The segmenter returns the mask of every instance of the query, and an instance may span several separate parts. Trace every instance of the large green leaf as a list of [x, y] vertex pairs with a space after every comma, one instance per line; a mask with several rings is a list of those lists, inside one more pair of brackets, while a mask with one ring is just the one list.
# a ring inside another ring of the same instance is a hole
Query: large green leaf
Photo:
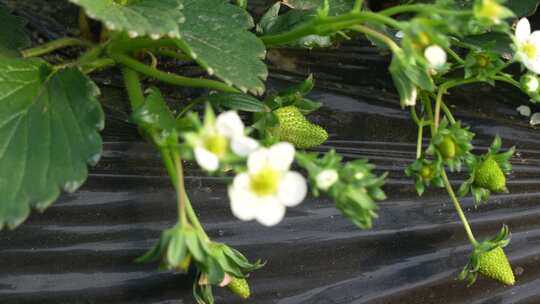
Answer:
[[89, 17], [103, 22], [111, 30], [127, 32], [131, 37], [142, 36], [150, 36], [155, 39], [165, 36], [176, 37], [180, 37], [179, 24], [184, 23], [184, 17], [181, 11], [183, 6], [181, 0], [70, 0], [71, 2], [83, 7]]
[[540, 2], [539, 0], [508, 0], [505, 4], [505, 6], [509, 7], [518, 16], [525, 16], [532, 15], [537, 9]]
[[9, 55], [16, 55], [18, 50], [29, 45], [30, 41], [23, 29], [24, 27], [24, 23], [21, 19], [11, 15], [10, 11], [2, 5], [0, 5], [0, 54]]
[[29, 214], [31, 207], [43, 210], [56, 200], [62, 189], [69, 192], [75, 191], [87, 178], [87, 163], [94, 164], [99, 160], [102, 149], [102, 142], [98, 132], [104, 126], [104, 115], [96, 97], [99, 93], [97, 86], [77, 69], [68, 69], [52, 72], [48, 64], [41, 60], [4, 59], [0, 63], [0, 229], [5, 225], [13, 229], [24, 221]]
[[264, 84], [262, 80], [266, 79], [268, 73], [266, 65], [262, 61], [265, 55], [265, 47], [258, 37], [249, 31], [253, 24], [251, 17], [242, 9], [221, 0], [185, 0], [183, 12], [187, 20], [180, 29], [183, 40], [179, 40], [179, 47], [185, 52], [191, 56], [212, 75], [214, 74], [228, 84], [233, 85], [245, 92], [249, 91], [256, 94], [262, 94], [264, 90]]

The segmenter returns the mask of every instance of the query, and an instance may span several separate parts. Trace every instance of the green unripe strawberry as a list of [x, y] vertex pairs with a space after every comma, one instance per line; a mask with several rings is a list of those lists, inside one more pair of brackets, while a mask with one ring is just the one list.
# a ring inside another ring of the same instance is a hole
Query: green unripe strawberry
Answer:
[[478, 167], [475, 175], [475, 180], [474, 182], [476, 185], [494, 192], [506, 192], [506, 178], [498, 163], [491, 157], [487, 157]]
[[442, 141], [437, 147], [439, 151], [445, 160], [453, 159], [456, 155], [456, 144], [452, 138], [451, 136], [444, 136]]
[[479, 273], [487, 277], [498, 281], [507, 285], [514, 285], [515, 279], [511, 266], [502, 248], [497, 246], [496, 248], [488, 252], [483, 253], [479, 255]]
[[250, 294], [250, 288], [248, 283], [246, 279], [245, 278], [241, 278], [233, 277], [232, 275], [231, 281], [227, 286], [232, 292], [240, 297], [240, 298], [245, 299], [249, 298]]
[[280, 140], [290, 142], [297, 148], [304, 149], [315, 147], [320, 145], [328, 139], [328, 132], [320, 126], [312, 123], [307, 120], [297, 107], [293, 106], [288, 106], [286, 107], [280, 108], [274, 112], [278, 119], [280, 125], [270, 130], [271, 134], [279, 138]]
[[434, 177], [435, 169], [433, 165], [425, 165], [420, 169], [419, 173], [423, 180], [428, 180]]

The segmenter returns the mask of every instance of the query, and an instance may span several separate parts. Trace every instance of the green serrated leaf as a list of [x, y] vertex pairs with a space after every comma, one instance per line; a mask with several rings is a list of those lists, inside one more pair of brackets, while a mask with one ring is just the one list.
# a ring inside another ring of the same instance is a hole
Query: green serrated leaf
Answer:
[[261, 59], [265, 58], [266, 50], [261, 40], [248, 30], [253, 25], [251, 17], [241, 8], [221, 0], [185, 0], [184, 5], [184, 13], [187, 20], [181, 27], [182, 40], [178, 40], [178, 47], [188, 54], [202, 66], [211, 75], [215, 75], [229, 85], [234, 86], [245, 92], [249, 91], [255, 94], [262, 94], [265, 89], [263, 81], [268, 75], [268, 69]]
[[126, 32], [133, 38], [139, 36], [149, 36], [155, 39], [165, 36], [176, 37], [180, 37], [180, 32], [179, 25], [186, 21], [181, 11], [183, 6], [181, 0], [147, 0], [127, 1], [113, 0], [68, 0], [84, 8], [89, 17], [103, 22], [108, 29], [116, 31], [122, 31]]
[[69, 192], [77, 190], [87, 177], [87, 163], [94, 164], [99, 160], [102, 150], [102, 142], [98, 132], [104, 126], [104, 115], [96, 97], [99, 93], [97, 86], [77, 69], [68, 69], [52, 72], [48, 64], [38, 59], [33, 60], [9, 59], [4, 58], [0, 63], [0, 191], [0, 229], [5, 225], [13, 229], [24, 221], [33, 207], [43, 210], [56, 200], [62, 189]]
[[22, 48], [27, 47], [30, 43], [30, 41], [23, 29], [24, 28], [24, 24], [23, 20], [12, 15], [9, 10], [2, 5], [0, 5], [0, 54], [5, 55], [17, 55], [17, 51]]

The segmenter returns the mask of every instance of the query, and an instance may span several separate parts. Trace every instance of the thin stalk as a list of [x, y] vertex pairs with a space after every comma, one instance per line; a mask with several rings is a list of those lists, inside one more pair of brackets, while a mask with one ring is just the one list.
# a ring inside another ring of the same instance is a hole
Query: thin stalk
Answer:
[[440, 121], [440, 114], [443, 95], [447, 92], [448, 89], [461, 85], [475, 82], [482, 81], [475, 78], [471, 78], [473, 79], [462, 79], [450, 80], [442, 84], [439, 88], [438, 92], [436, 96], [436, 100], [434, 122], [434, 126], [436, 130], [438, 129]]
[[418, 124], [417, 146], [416, 155], [416, 159], [420, 159], [422, 152], [423, 134], [424, 125], [422, 120], [422, 124]]
[[352, 11], [355, 12], [360, 12], [362, 7], [363, 1], [364, 0], [355, 0], [355, 3], [354, 3]]
[[116, 65], [115, 61], [109, 58], [101, 58], [103, 59], [99, 59], [92, 62], [81, 65], [81, 71], [86, 74], [89, 74], [95, 71], [99, 71]]
[[465, 64], [465, 60], [464, 60], [453, 50], [449, 47], [446, 47], [445, 49], [448, 54], [461, 65], [463, 65]]
[[159, 70], [155, 68], [146, 65], [126, 55], [112, 52], [109, 54], [115, 61], [133, 70], [145, 75], [161, 81], [167, 83], [178, 86], [215, 89], [215, 90], [232, 93], [238, 93], [240, 91], [221, 82], [212, 80], [205, 79], [191, 78], [165, 72]]
[[184, 177], [182, 163], [181, 159], [178, 152], [174, 151], [172, 154], [173, 161], [175, 165], [176, 179], [177, 200], [178, 208], [178, 213], [179, 219], [181, 223], [187, 223], [186, 210], [187, 202], [187, 195], [185, 187]]
[[122, 70], [124, 78], [124, 81], [131, 106], [132, 110], [134, 111], [144, 104], [145, 99], [144, 96], [143, 91], [138, 73], [128, 67], [124, 67]]
[[41, 56], [55, 51], [59, 49], [70, 47], [78, 46], [85, 47], [91, 47], [94, 45], [90, 42], [82, 39], [74, 38], [60, 38], [62, 39], [55, 40], [41, 45], [33, 48], [26, 49], [21, 51], [22, 58], [27, 58]]
[[493, 76], [493, 79], [499, 81], [505, 82], [510, 84], [521, 90], [521, 84], [517, 81], [511, 78], [504, 76]]
[[158, 55], [160, 55], [168, 57], [181, 61], [192, 61], [193, 59], [185, 54], [169, 49], [159, 48], [160, 49], [156, 49], [155, 52]]
[[443, 101], [441, 104], [441, 107], [446, 116], [451, 124], [455, 124], [456, 122], [456, 121], [453, 115], [446, 104]]
[[350, 29], [358, 32], [363, 33], [375, 39], [380, 41], [388, 46], [391, 51], [395, 52], [399, 52], [400, 50], [399, 46], [395, 43], [392, 39], [385, 35], [368, 27], [360, 25], [354, 25], [356, 26], [351, 26]]
[[479, 245], [474, 236], [470, 226], [466, 217], [461, 207], [461, 205], [455, 194], [446, 174], [446, 170], [442, 170], [441, 175], [447, 191], [453, 203], [455, 209], [463, 225], [469, 240], [473, 246]]
[[[427, 116], [429, 121], [433, 122], [434, 118], [433, 116], [433, 112], [432, 108], [431, 101], [428, 96], [424, 93], [423, 92], [420, 96], [421, 99], [424, 105]], [[435, 127], [434, 128], [434, 123], [430, 123], [432, 137], [436, 132]]]
[[387, 25], [397, 29], [402, 29], [402, 24], [398, 21], [386, 16], [371, 12], [358, 12], [354, 11], [349, 13], [337, 16], [333, 16], [317, 17], [309, 21], [304, 24], [284, 33], [272, 35], [261, 36], [260, 39], [264, 42], [267, 47], [273, 47], [291, 42], [306, 36], [313, 35], [325, 35], [357, 25], [363, 22], [373, 22], [379, 24]]

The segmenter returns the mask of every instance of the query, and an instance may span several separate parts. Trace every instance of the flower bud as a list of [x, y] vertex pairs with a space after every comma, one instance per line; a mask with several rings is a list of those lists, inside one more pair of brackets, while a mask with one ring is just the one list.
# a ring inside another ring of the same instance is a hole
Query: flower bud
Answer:
[[316, 183], [318, 188], [325, 191], [327, 190], [337, 182], [339, 178], [339, 176], [336, 170], [332, 169], [326, 169], [322, 171], [316, 176]]
[[527, 94], [530, 94], [537, 93], [538, 90], [540, 85], [538, 78], [535, 76], [530, 74], [526, 74], [522, 76], [520, 80], [522, 88]]
[[446, 63], [447, 59], [447, 55], [446, 53], [440, 46], [436, 45], [432, 45], [428, 47], [424, 50], [424, 55], [429, 64], [436, 69], [440, 68]]

